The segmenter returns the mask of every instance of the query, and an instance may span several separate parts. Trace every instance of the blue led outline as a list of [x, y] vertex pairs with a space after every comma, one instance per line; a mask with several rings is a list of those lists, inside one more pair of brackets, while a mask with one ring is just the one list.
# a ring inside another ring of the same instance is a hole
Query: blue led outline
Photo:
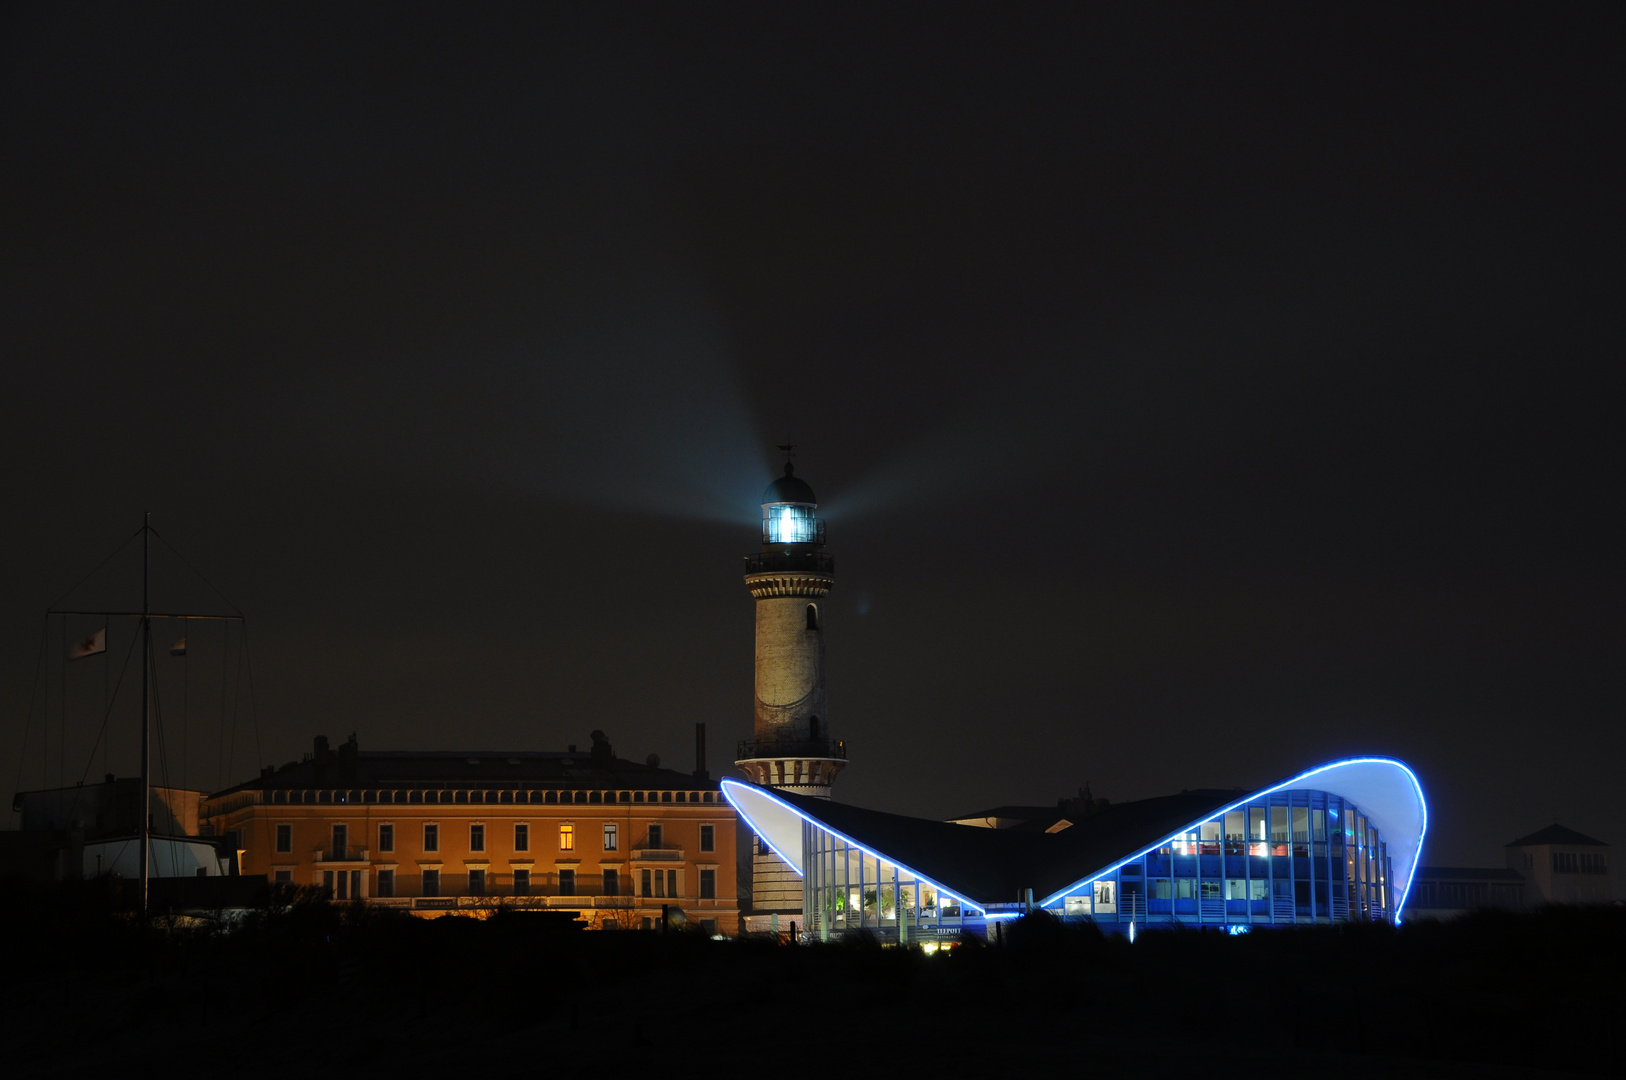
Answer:
[[[973, 908], [984, 918], [989, 918], [986, 908], [971, 901], [954, 890], [949, 890], [933, 879], [919, 873], [898, 861], [871, 849], [826, 824], [815, 819], [773, 795], [769, 789], [755, 785], [749, 785], [731, 778], [725, 778], [720, 781], [726, 800], [750, 823], [750, 816], [734, 800], [727, 789], [730, 784], [753, 790], [764, 795], [815, 827], [841, 839], [852, 846], [882, 862], [888, 863], [908, 872], [918, 880], [927, 882], [935, 887], [942, 896]], [[781, 852], [753, 825], [753, 831], [784, 861], [800, 876], [805, 876], [802, 871], [797, 870], [795, 863]]]
[[1423, 817], [1417, 841], [1416, 851], [1401, 898], [1394, 911], [1395, 924], [1400, 925], [1400, 916], [1406, 901], [1420, 860], [1428, 819], [1426, 799], [1416, 774], [1404, 762], [1390, 758], [1368, 757], [1341, 760], [1323, 765], [1279, 783], [1272, 787], [1255, 792], [1207, 817], [1182, 827], [1091, 877], [1077, 881], [1039, 902], [1036, 907], [1043, 908], [1074, 893], [1078, 889], [1102, 879], [1129, 863], [1172, 841], [1175, 836], [1221, 817], [1226, 813], [1331, 769], [1354, 764], [1384, 764], [1397, 766], [1410, 778], [1416, 791]]

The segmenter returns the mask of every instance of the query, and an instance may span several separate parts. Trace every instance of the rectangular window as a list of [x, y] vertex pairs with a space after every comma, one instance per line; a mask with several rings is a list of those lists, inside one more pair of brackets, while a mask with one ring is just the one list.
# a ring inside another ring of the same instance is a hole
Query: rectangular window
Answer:
[[619, 896], [619, 875], [617, 869], [604, 869], [603, 874], [603, 896]]
[[528, 823], [517, 823], [514, 827], [514, 851], [529, 851], [529, 830]]
[[715, 850], [715, 827], [710, 824], [701, 824], [699, 834], [699, 849], [703, 852], [711, 852]]
[[424, 869], [422, 873], [422, 895], [426, 897], [439, 897], [440, 875], [439, 869]]
[[1249, 896], [1250, 900], [1264, 900], [1268, 898], [1269, 892], [1269, 884], [1268, 880], [1255, 878], [1250, 880], [1250, 889]]
[[348, 846], [347, 841], [348, 835], [347, 824], [334, 824], [332, 828], [332, 857], [336, 860], [344, 860], [348, 858]]
[[475, 896], [484, 895], [486, 888], [486, 871], [482, 869], [469, 869], [468, 881], [470, 894]]
[[676, 869], [666, 870], [667, 886], [667, 896], [670, 898], [678, 898], [677, 875], [678, 873]]
[[1096, 913], [1114, 913], [1116, 909], [1115, 899], [1116, 893], [1115, 881], [1095, 881], [1093, 885], [1093, 905]]
[[274, 870], [273, 878], [274, 882], [281, 884], [292, 884], [292, 874], [291, 870], [284, 869]]
[[1216, 900], [1221, 898], [1221, 883], [1217, 880], [1203, 880], [1201, 883], [1201, 898], [1207, 900]]
[[1226, 891], [1225, 900], [1245, 900], [1247, 896], [1247, 882], [1243, 879], [1226, 879], [1225, 886]]
[[[335, 894], [335, 888], [334, 873], [330, 869], [323, 872], [323, 887], [329, 898], [333, 898]], [[342, 881], [343, 876], [341, 873], [340, 877]]]
[[1174, 898], [1189, 900], [1195, 898], [1195, 880], [1188, 878], [1179, 878], [1174, 881]]
[[[423, 826], [423, 851], [428, 852], [438, 851], [438, 824], [430, 823]], [[438, 894], [425, 894], [429, 896]]]
[[351, 898], [357, 900], [362, 899], [362, 871], [358, 869], [350, 871], [350, 888]]
[[613, 823], [606, 823], [603, 827], [603, 851], [612, 852], [618, 850], [618, 826]]
[[701, 869], [699, 873], [699, 898], [704, 899], [716, 899], [716, 871], [711, 869]]
[[648, 843], [650, 848], [662, 848], [663, 836], [662, 824], [650, 824], [649, 831], [649, 839]]
[[516, 895], [528, 895], [530, 891], [530, 869], [515, 869], [514, 874], [514, 891]]
[[654, 896], [651, 872], [648, 868], [641, 870], [641, 895], [646, 898]]
[[562, 824], [559, 828], [559, 851], [573, 851], [575, 834], [573, 824]]
[[559, 896], [575, 896], [575, 871], [571, 869], [564, 869], [559, 871]]
[[383, 869], [378, 871], [376, 885], [376, 895], [380, 897], [394, 897], [394, 870]]
[[394, 837], [393, 824], [386, 823], [379, 826], [379, 834], [378, 847], [381, 852], [394, 852]]
[[278, 824], [276, 828], [275, 841], [275, 850], [280, 853], [286, 853], [291, 852], [291, 824]]
[[469, 850], [477, 852], [485, 850], [485, 824], [470, 824], [470, 841]]

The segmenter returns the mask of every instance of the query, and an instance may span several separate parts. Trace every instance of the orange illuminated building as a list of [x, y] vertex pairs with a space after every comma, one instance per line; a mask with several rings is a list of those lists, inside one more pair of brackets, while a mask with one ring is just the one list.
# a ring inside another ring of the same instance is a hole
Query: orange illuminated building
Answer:
[[326, 889], [333, 900], [402, 908], [418, 915], [483, 914], [502, 908], [574, 910], [595, 929], [659, 927], [663, 910], [712, 932], [734, 935], [740, 928], [735, 866], [736, 816], [702, 766], [690, 774], [616, 758], [601, 732], [588, 752], [362, 752], [353, 737], [335, 750], [318, 737], [313, 755], [206, 798], [201, 812], [209, 832], [234, 839], [241, 873]]

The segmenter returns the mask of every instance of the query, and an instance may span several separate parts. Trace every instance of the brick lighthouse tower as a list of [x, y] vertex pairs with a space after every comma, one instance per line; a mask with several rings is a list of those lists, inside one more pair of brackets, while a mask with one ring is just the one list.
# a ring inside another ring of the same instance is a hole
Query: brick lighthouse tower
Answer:
[[[754, 738], [740, 743], [737, 764], [753, 783], [828, 799], [831, 785], [847, 761], [844, 743], [831, 739], [824, 678], [825, 630], [824, 599], [834, 584], [834, 558], [825, 550], [825, 523], [816, 516], [817, 499], [810, 485], [794, 475], [794, 466], [787, 461], [784, 474], [769, 484], [762, 496], [762, 549], [746, 558], [745, 582], [753, 597], [756, 609]], [[802, 900], [801, 879], [771, 851], [760, 847], [753, 859], [753, 908], [760, 914], [799, 916]]]

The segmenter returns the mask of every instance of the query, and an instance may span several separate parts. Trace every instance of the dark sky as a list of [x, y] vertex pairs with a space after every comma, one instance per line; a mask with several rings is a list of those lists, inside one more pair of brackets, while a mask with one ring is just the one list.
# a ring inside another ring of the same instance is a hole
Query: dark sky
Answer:
[[[43, 612], [139, 526], [141, 513], [249, 617], [254, 706], [231, 669], [218, 628], [193, 628], [187, 661], [161, 660], [168, 775], [207, 788], [356, 731], [364, 748], [562, 748], [604, 728], [622, 755], [690, 767], [693, 723], [708, 723], [714, 772], [750, 732], [753, 609], [739, 575], [781, 441], [820, 495], [839, 572], [828, 621], [831, 724], [853, 755], [838, 798], [932, 816], [1092, 789], [1117, 801], [1203, 786], [1253, 787], [1350, 751], [1395, 754], [1415, 765], [1433, 799], [1430, 861], [1499, 863], [1501, 843], [1554, 821], [1626, 845], [1621, 543], [1617, 515], [1622, 346], [1623, 10], [1619, 5], [1048, 7], [613, 6], [12, 5], [0, 17], [0, 443], [7, 464], [0, 592], [0, 752], [22, 787], [102, 773], [91, 745], [118, 663], [62, 664], [59, 625], [36, 681]], [[137, 602], [139, 557], [131, 546], [66, 600], [90, 608]], [[218, 607], [165, 550], [154, 564], [160, 606]], [[107, 769], [135, 769], [133, 699], [113, 708]]]

